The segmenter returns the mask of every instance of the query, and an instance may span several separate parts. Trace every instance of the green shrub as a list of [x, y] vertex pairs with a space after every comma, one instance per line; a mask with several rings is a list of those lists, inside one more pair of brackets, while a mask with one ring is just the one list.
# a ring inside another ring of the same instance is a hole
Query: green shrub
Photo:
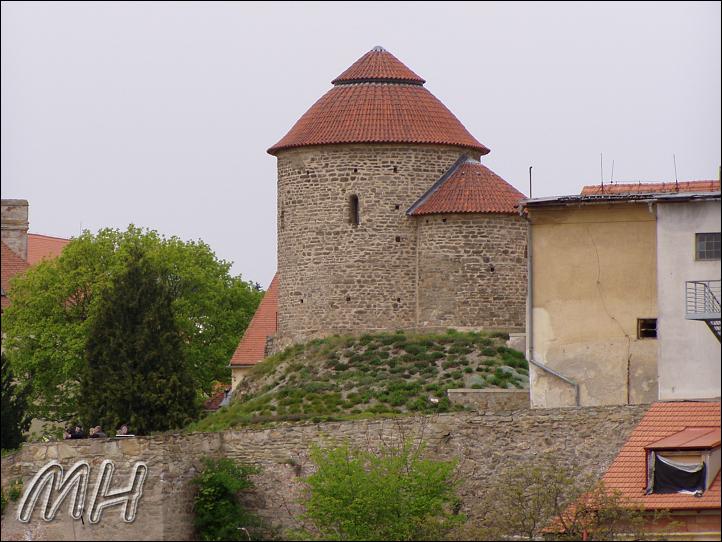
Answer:
[[194, 525], [200, 541], [240, 540], [254, 539], [261, 529], [260, 520], [241, 506], [238, 497], [239, 492], [253, 488], [249, 475], [259, 472], [255, 467], [239, 464], [231, 459], [204, 459], [204, 469], [192, 481], [197, 489], [194, 501]]
[[14, 502], [18, 501], [22, 494], [23, 488], [23, 481], [19, 479], [14, 481], [9, 485], [8, 489], [8, 493], [7, 495], [10, 501]]
[[486, 347], [481, 350], [481, 354], [485, 356], [492, 357], [493, 357], [497, 355], [497, 350], [491, 347]]
[[4, 491], [0, 493], [0, 514], [4, 514], [4, 511], [8, 501], [7, 500], [6, 496]]
[[322, 539], [337, 540], [438, 540], [464, 521], [464, 516], [452, 514], [452, 508], [458, 501], [453, 475], [456, 462], [429, 460], [422, 457], [423, 448], [415, 448], [408, 444], [398, 449], [385, 449], [377, 454], [343, 446], [325, 450], [312, 446], [311, 458], [318, 468], [306, 481], [308, 488], [304, 503], [306, 512], [302, 518], [312, 523]]
[[402, 348], [409, 354], [415, 355], [426, 352], [426, 347], [415, 343], [407, 343], [402, 345]]

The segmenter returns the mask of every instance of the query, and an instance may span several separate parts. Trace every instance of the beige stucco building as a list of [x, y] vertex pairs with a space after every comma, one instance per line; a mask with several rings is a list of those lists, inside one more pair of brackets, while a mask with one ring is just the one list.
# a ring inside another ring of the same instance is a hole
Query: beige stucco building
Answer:
[[[529, 225], [529, 295], [527, 311], [527, 353], [530, 364], [531, 405], [535, 407], [651, 403], [659, 398], [660, 351], [663, 341], [678, 341], [674, 347], [667, 345], [666, 351], [683, 352], [688, 341], [688, 351], [697, 336], [658, 335], [659, 305], [670, 306], [668, 297], [678, 295], [683, 300], [683, 287], [660, 289], [658, 272], [674, 266], [667, 257], [658, 258], [658, 211], [661, 201], [693, 200], [698, 197], [719, 199], [719, 183], [672, 183], [668, 185], [614, 185], [610, 187], [586, 187], [581, 195], [527, 200], [524, 204]], [[691, 367], [709, 362], [680, 359], [677, 355], [674, 371], [669, 369], [663, 374], [681, 374], [680, 366]], [[691, 386], [706, 397], [719, 396], [719, 385], [703, 388]], [[701, 323], [694, 323], [715, 342], [719, 360], [719, 343]], [[678, 196], [670, 197], [669, 190]]]

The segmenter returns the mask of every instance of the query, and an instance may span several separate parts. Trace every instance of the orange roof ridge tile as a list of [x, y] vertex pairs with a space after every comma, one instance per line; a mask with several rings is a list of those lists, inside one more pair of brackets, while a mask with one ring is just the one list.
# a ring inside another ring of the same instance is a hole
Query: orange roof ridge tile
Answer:
[[278, 274], [276, 274], [252, 318], [230, 361], [230, 367], [254, 365], [265, 358], [265, 350], [267, 337], [275, 335], [277, 328], [278, 296]]

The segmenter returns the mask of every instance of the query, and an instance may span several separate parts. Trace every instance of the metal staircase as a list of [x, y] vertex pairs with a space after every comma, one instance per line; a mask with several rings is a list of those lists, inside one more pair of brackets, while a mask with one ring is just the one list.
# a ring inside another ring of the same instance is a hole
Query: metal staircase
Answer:
[[710, 280], [708, 281], [686, 281], [686, 311], [685, 318], [689, 320], [695, 320], [704, 321], [720, 342], [722, 342], [721, 333], [721, 325], [720, 302], [721, 280]]

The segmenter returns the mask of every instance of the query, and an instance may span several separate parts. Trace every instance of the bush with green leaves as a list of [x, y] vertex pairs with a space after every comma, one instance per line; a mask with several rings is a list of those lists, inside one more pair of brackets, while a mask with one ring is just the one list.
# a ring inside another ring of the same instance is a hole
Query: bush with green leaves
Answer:
[[158, 267], [162, 267], [169, 280], [173, 297], [173, 313], [183, 336], [182, 345], [187, 366], [193, 377], [194, 390], [200, 394], [211, 391], [214, 381], [229, 379], [228, 361], [262, 296], [251, 284], [230, 273], [230, 263], [217, 258], [209, 246], [201, 241], [183, 241], [175, 237], [163, 237], [155, 231], [129, 226], [127, 230], [104, 229], [95, 234], [85, 231], [69, 243], [58, 258], [44, 261], [13, 278], [8, 292], [11, 304], [3, 313], [3, 346], [16, 377], [28, 383], [32, 389], [30, 408], [32, 416], [49, 420], [66, 421], [76, 419], [79, 400], [79, 376], [84, 370], [84, 351], [102, 294], [125, 268], [130, 247], [141, 247]]
[[8, 496], [9, 500], [13, 502], [17, 502], [22, 494], [23, 489], [24, 485], [21, 479], [19, 479], [14, 481], [9, 485], [8, 490]]
[[249, 477], [259, 471], [256, 467], [240, 464], [229, 458], [213, 459], [206, 458], [204, 462], [204, 468], [192, 481], [197, 490], [194, 500], [194, 525], [199, 541], [224, 541], [261, 539], [263, 525], [257, 517], [242, 506], [239, 499], [239, 494], [255, 487]]
[[318, 469], [305, 480], [307, 487], [303, 503], [306, 511], [302, 518], [313, 526], [303, 534], [308, 537], [324, 540], [438, 540], [464, 522], [464, 517], [453, 512], [458, 508], [457, 483], [454, 477], [457, 462], [427, 459], [423, 457], [423, 445], [414, 446], [408, 442], [397, 447], [387, 447], [378, 452], [366, 451], [345, 445], [324, 449], [317, 446], [312, 446], [311, 459]]

